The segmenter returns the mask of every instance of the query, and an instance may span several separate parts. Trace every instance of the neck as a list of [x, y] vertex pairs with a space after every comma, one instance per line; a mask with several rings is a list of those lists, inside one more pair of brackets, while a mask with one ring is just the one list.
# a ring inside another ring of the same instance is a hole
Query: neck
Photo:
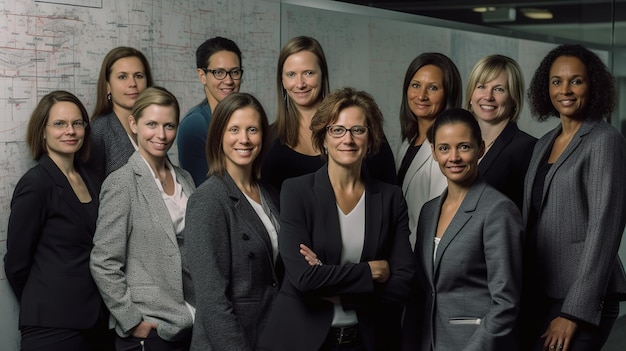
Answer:
[[508, 124], [508, 120], [503, 120], [496, 123], [489, 123], [484, 121], [480, 119], [477, 119], [478, 123], [480, 127], [483, 139], [485, 143], [485, 147], [488, 148], [494, 143], [497, 138], [505, 128]]
[[562, 134], [565, 135], [574, 135], [578, 130], [581, 126], [583, 122], [582, 120], [570, 118], [571, 117], [560, 116], [562, 128]]
[[164, 157], [155, 157], [146, 153], [141, 149], [139, 150], [141, 155], [146, 161], [150, 167], [157, 177], [169, 168], [167, 168], [166, 158]]
[[252, 188], [256, 186], [256, 182], [253, 181], [252, 172], [251, 166], [247, 167], [237, 166], [238, 165], [227, 164], [226, 171], [240, 190], [245, 193], [249, 193]]
[[54, 153], [48, 153], [48, 155], [59, 169], [67, 176], [71, 173], [75, 172], [74, 161], [74, 154], [68, 155], [62, 155]]
[[349, 167], [339, 165], [329, 160], [328, 165], [328, 173], [332, 187], [336, 190], [352, 191], [362, 185], [363, 182], [361, 178], [361, 163], [356, 164]]
[[430, 127], [434, 124], [434, 120], [419, 118], [417, 119], [418, 127], [418, 134], [414, 142], [414, 145], [421, 145], [427, 138], [427, 132]]
[[113, 106], [113, 111], [124, 128], [124, 129], [128, 135], [136, 141], [135, 135], [132, 132], [130, 128], [129, 117], [131, 115], [131, 111], [120, 107], [116, 105]]

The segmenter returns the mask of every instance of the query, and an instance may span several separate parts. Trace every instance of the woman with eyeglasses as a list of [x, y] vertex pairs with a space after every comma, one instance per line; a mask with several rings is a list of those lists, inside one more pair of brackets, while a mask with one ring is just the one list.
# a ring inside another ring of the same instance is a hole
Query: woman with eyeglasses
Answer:
[[235, 42], [229, 39], [221, 37], [215, 37], [205, 41], [196, 49], [196, 72], [204, 90], [205, 99], [186, 113], [182, 120], [179, 128], [177, 142], [179, 165], [191, 174], [194, 179], [195, 185], [199, 186], [208, 176], [209, 165], [205, 154], [208, 131], [212, 114], [219, 102], [230, 94], [239, 92], [243, 75], [241, 51]]
[[89, 270], [89, 261], [98, 210], [98, 196], [96, 184], [88, 175], [82, 165], [88, 155], [88, 145], [90, 133], [88, 126], [88, 115], [82, 103], [73, 94], [63, 91], [53, 91], [42, 98], [32, 114], [28, 124], [26, 139], [33, 158], [39, 163], [29, 170], [18, 182], [13, 194], [7, 232], [7, 249], [4, 261], [6, 277], [20, 304], [19, 326], [21, 333], [21, 350], [108, 351], [112, 346], [112, 335], [107, 329], [108, 314]]
[[313, 144], [327, 162], [317, 172], [285, 180], [281, 194], [279, 250], [285, 266], [286, 274], [280, 291], [268, 318], [260, 343], [261, 348], [275, 351], [290, 350], [395, 350], [399, 348], [402, 305], [409, 295], [414, 269], [408, 238], [409, 233], [406, 203], [398, 186], [375, 179], [361, 168], [368, 152], [377, 153], [383, 139], [382, 114], [371, 96], [364, 92], [345, 88], [334, 92], [323, 100], [311, 121]]
[[[314, 172], [323, 166], [324, 162], [311, 140], [312, 132], [310, 128], [311, 120], [325, 97], [330, 93], [328, 68], [324, 52], [320, 44], [316, 39], [304, 35], [290, 39], [284, 46], [279, 55], [276, 74], [276, 81], [278, 101], [277, 106], [278, 110], [276, 121], [272, 126], [274, 140], [262, 168], [261, 178], [280, 192], [283, 181], [286, 179]], [[372, 153], [366, 158], [367, 170], [375, 178], [394, 184], [396, 183], [396, 178], [393, 154], [384, 136], [377, 154]]]
[[87, 165], [97, 177], [100, 184], [110, 173], [124, 165], [137, 148], [135, 136], [130, 129], [129, 120], [130, 113], [139, 94], [145, 89], [153, 85], [153, 80], [151, 71], [148, 61], [142, 52], [132, 47], [118, 47], [111, 50], [105, 57], [102, 63], [97, 84], [97, 101], [92, 115], [91, 126], [90, 156]]

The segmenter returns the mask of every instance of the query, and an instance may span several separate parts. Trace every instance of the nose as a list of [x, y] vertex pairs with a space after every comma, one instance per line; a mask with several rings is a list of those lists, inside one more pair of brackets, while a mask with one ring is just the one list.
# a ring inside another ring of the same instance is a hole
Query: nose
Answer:
[[248, 144], [250, 139], [249, 135], [247, 131], [242, 132], [244, 133], [240, 133], [240, 138], [239, 142], [242, 144]]
[[428, 96], [427, 91], [425, 87], [423, 87], [418, 90], [418, 98], [421, 100], [427, 100], [428, 98]]
[[298, 88], [304, 88], [306, 85], [306, 80], [303, 75], [299, 75], [297, 78], [296, 84]]
[[137, 85], [137, 81], [135, 77], [133, 76], [131, 76], [129, 80], [131, 87], [136, 87]]
[[231, 73], [227, 73], [223, 80], [224, 82], [228, 84], [231, 84], [235, 81], [232, 78]]
[[75, 134], [76, 132], [76, 130], [72, 123], [69, 123], [67, 128], [66, 129], [66, 133], [69, 134]]
[[459, 150], [456, 149], [452, 149], [450, 155], [450, 159], [454, 162], [459, 161], [460, 159], [460, 154]]

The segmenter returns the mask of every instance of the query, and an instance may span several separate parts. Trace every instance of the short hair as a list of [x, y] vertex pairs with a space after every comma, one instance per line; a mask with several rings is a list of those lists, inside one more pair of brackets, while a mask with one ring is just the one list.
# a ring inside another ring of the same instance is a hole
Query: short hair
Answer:
[[112, 67], [119, 59], [131, 57], [135, 57], [139, 59], [144, 67], [144, 73], [146, 77], [147, 87], [153, 86], [154, 82], [150, 66], [147, 59], [141, 51], [131, 47], [116, 47], [110, 51], [105, 57], [102, 63], [98, 78], [96, 103], [92, 117], [92, 121], [102, 116], [110, 114], [113, 110], [113, 105], [107, 96], [107, 84], [110, 78]]
[[400, 121], [402, 140], [409, 140], [419, 133], [417, 121], [409, 106], [407, 95], [407, 91], [411, 81], [416, 72], [424, 66], [429, 65], [433, 65], [437, 67], [442, 71], [443, 77], [443, 87], [445, 95], [446, 104], [445, 108], [460, 107], [462, 102], [462, 81], [458, 69], [452, 60], [443, 54], [439, 53], [428, 52], [420, 54], [412, 61], [407, 69], [404, 80], [402, 92], [402, 100], [400, 110]]
[[430, 143], [435, 146], [435, 136], [438, 129], [445, 125], [458, 124], [465, 124], [470, 129], [472, 137], [478, 146], [483, 142], [481, 130], [479, 125], [476, 119], [471, 112], [462, 108], [452, 108], [444, 111], [436, 118], [433, 124], [430, 128], [427, 135]]
[[197, 68], [207, 68], [210, 57], [216, 53], [222, 51], [226, 51], [231, 52], [236, 54], [239, 60], [240, 65], [242, 65], [242, 55], [241, 51], [235, 42], [229, 39], [222, 37], [217, 37], [211, 38], [205, 41], [197, 48], [196, 53], [196, 64]]
[[586, 109], [585, 119], [598, 120], [609, 117], [614, 110], [616, 94], [614, 78], [606, 66], [597, 55], [582, 45], [576, 44], [562, 44], [552, 50], [543, 58], [532, 79], [528, 91], [529, 106], [534, 117], [539, 121], [544, 121], [553, 116], [557, 117], [561, 116], [551, 102], [549, 91], [550, 70], [555, 60], [560, 57], [567, 56], [578, 58], [586, 68], [589, 87], [589, 103]]
[[500, 73], [504, 71], [507, 75], [508, 83], [507, 89], [510, 97], [513, 102], [513, 114], [508, 120], [515, 123], [518, 119], [524, 103], [524, 79], [520, 68], [517, 62], [511, 58], [503, 55], [494, 54], [484, 57], [477, 62], [470, 73], [466, 88], [465, 109], [472, 111], [471, 101], [473, 93], [477, 85], [481, 83], [487, 83], [497, 78]]
[[304, 51], [309, 51], [315, 55], [321, 71], [321, 83], [322, 89], [319, 98], [321, 100], [330, 93], [329, 76], [326, 58], [323, 50], [320, 44], [316, 39], [306, 36], [299, 36], [291, 39], [284, 45], [280, 52], [278, 60], [276, 74], [277, 99], [277, 117], [273, 126], [276, 138], [282, 143], [294, 147], [297, 145], [298, 141], [300, 117], [298, 110], [292, 100], [287, 98], [287, 94], [282, 84], [282, 77], [284, 62], [292, 55]]
[[345, 87], [332, 92], [323, 100], [311, 121], [312, 139], [312, 143], [315, 149], [319, 151], [323, 160], [327, 160], [327, 155], [323, 152], [324, 148], [324, 143], [327, 132], [327, 127], [336, 121], [341, 111], [349, 107], [357, 107], [363, 110], [366, 117], [366, 125], [368, 128], [368, 148], [372, 156], [377, 153], [384, 138], [383, 121], [384, 123], [383, 115], [373, 97], [368, 93], [364, 91], [358, 91], [353, 88]]
[[260, 153], [253, 162], [252, 167], [252, 180], [256, 182], [259, 179], [262, 162], [269, 149], [270, 137], [269, 128], [269, 124], [266, 113], [261, 104], [253, 95], [246, 93], [233, 93], [224, 98], [217, 106], [212, 115], [207, 137], [206, 150], [207, 163], [209, 164], [208, 175], [223, 175], [226, 169], [226, 161], [222, 145], [225, 131], [232, 114], [237, 110], [249, 107], [255, 110], [260, 115], [260, 124], [262, 139]]
[[[49, 119], [50, 111], [55, 104], [61, 102], [70, 102], [77, 106], [80, 111], [83, 122], [89, 122], [89, 116], [84, 106], [78, 98], [70, 92], [58, 90], [53, 91], [42, 97], [32, 114], [27, 125], [26, 141], [31, 151], [31, 155], [34, 160], [39, 160], [41, 156], [47, 152], [46, 142], [44, 141], [45, 129]], [[88, 124], [85, 130], [82, 147], [78, 151], [75, 156], [80, 162], [85, 162], [89, 156], [89, 148], [90, 128]]]
[[152, 105], [156, 105], [166, 107], [170, 107], [174, 108], [177, 125], [179, 123], [180, 117], [180, 109], [178, 101], [174, 95], [163, 87], [157, 86], [153, 86], [146, 89], [140, 93], [131, 111], [131, 115], [136, 122], [142, 117], [145, 110]]

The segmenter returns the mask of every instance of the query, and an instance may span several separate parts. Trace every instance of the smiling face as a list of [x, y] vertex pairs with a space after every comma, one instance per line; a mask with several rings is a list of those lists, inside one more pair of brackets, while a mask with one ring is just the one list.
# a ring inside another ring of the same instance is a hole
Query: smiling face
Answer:
[[113, 111], [120, 117], [125, 117], [129, 115], [140, 92], [146, 89], [147, 85], [147, 80], [144, 67], [140, 59], [136, 57], [125, 57], [116, 61], [111, 67], [111, 72], [108, 78], [107, 89], [107, 94], [111, 94], [111, 101], [113, 105]]
[[[85, 128], [77, 128], [72, 125], [74, 122], [83, 121], [80, 109], [73, 103], [65, 101], [55, 103], [50, 109], [49, 114], [44, 133], [45, 144], [47, 153], [51, 158], [60, 157], [73, 157], [75, 153], [79, 151], [83, 144], [85, 133]], [[67, 124], [65, 128], [55, 127], [54, 124], [60, 125]]]
[[131, 130], [137, 135], [137, 143], [138, 149], [142, 156], [147, 160], [157, 160], [167, 157], [167, 153], [173, 144], [176, 136], [178, 123], [176, 119], [177, 115], [173, 107], [169, 106], [162, 106], [153, 104], [145, 108], [142, 113], [137, 119], [133, 116], [129, 118]]
[[[354, 136], [348, 129], [342, 137], [337, 137], [330, 136], [327, 131], [325, 137], [324, 146], [327, 151], [329, 166], [332, 164], [347, 167], [359, 167], [367, 154], [369, 134], [367, 131], [362, 135]], [[331, 125], [336, 126], [341, 126], [347, 129], [357, 126], [367, 126], [367, 119], [363, 109], [355, 106], [350, 106], [339, 112], [337, 120]]]
[[470, 185], [478, 175], [478, 161], [484, 152], [484, 144], [475, 140], [472, 136], [471, 128], [466, 123], [454, 123], [441, 125], [435, 132], [434, 145], [431, 145], [433, 156], [445, 177], [448, 179], [448, 183], [454, 183], [465, 187]]
[[[206, 97], [213, 112], [219, 102], [232, 93], [239, 92], [242, 80], [242, 78], [235, 80], [228, 73], [225, 78], [221, 80], [216, 79], [211, 72], [205, 72], [199, 68], [197, 70], [198, 76], [204, 87]], [[236, 53], [229, 51], [219, 51], [210, 56], [206, 68], [213, 70], [220, 70], [231, 71], [235, 69], [241, 69], [241, 64]]]
[[315, 55], [309, 51], [300, 51], [289, 56], [285, 61], [283, 65], [282, 76], [282, 81], [283, 87], [291, 100], [300, 108], [310, 108], [315, 106], [321, 101], [320, 97], [322, 86], [322, 73]]
[[409, 107], [413, 114], [418, 118], [432, 120], [446, 107], [446, 97], [443, 84], [443, 74], [440, 68], [434, 65], [425, 65], [415, 73], [410, 82], [406, 93]]
[[232, 175], [239, 170], [244, 169], [251, 172], [253, 163], [261, 151], [262, 141], [261, 116], [253, 107], [245, 107], [234, 111], [229, 119], [224, 132], [222, 142], [222, 148], [225, 156], [226, 170]]
[[550, 81], [549, 87], [549, 91], [551, 102], [562, 118], [564, 117], [574, 119], [584, 119], [587, 106], [589, 102], [590, 88], [588, 84], [589, 79], [586, 67], [578, 58], [570, 56], [561, 56], [554, 61], [550, 69], [549, 77]]
[[496, 124], [504, 120], [508, 120], [513, 114], [513, 102], [509, 90], [508, 77], [506, 71], [502, 70], [494, 79], [488, 82], [479, 82], [474, 89], [471, 98], [471, 110], [477, 118], [484, 122], [492, 124]]

